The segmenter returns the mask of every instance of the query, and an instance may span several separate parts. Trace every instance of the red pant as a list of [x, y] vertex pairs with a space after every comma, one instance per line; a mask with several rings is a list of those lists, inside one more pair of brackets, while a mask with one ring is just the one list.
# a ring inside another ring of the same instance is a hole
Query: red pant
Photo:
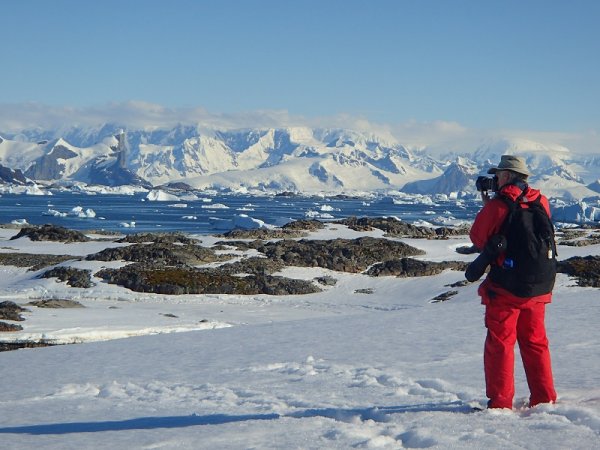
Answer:
[[484, 363], [486, 383], [486, 393], [489, 400], [489, 407], [498, 408], [511, 408], [515, 391], [514, 384], [514, 344], [518, 342], [530, 392], [530, 407], [540, 403], [547, 403], [556, 401], [556, 393], [554, 389], [550, 355], [544, 322], [545, 308], [545, 303], [527, 301], [519, 305], [507, 305], [500, 301], [491, 300], [486, 306], [485, 323], [488, 330], [484, 352]]

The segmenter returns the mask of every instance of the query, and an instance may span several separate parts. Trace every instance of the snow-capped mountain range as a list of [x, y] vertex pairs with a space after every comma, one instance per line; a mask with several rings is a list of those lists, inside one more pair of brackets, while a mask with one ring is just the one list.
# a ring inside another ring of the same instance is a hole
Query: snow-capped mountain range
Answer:
[[124, 129], [116, 124], [107, 124], [100, 127], [53, 130], [24, 130], [19, 135], [0, 134], [0, 181], [18, 183], [30, 181], [41, 183], [64, 183], [77, 182], [110, 186], [137, 185], [148, 187], [166, 185], [189, 186], [196, 189], [341, 194], [380, 191], [403, 191], [408, 193], [445, 194], [474, 191], [474, 179], [507, 153], [523, 155], [535, 175], [531, 179], [531, 184], [544, 190], [548, 195], [569, 200], [597, 197], [600, 191], [600, 158], [574, 154], [561, 145], [545, 145], [528, 140], [506, 139], [484, 142], [478, 148], [466, 149], [463, 154], [452, 154], [442, 161], [429, 155], [426, 150], [417, 150], [367, 133], [341, 129], [319, 129], [300, 127], [269, 129], [246, 129], [222, 131], [183, 125], [168, 129]]

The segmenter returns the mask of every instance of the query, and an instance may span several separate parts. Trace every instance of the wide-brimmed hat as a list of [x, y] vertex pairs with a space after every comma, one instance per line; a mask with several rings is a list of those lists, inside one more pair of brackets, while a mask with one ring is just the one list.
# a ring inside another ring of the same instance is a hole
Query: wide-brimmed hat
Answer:
[[498, 171], [503, 170], [508, 170], [522, 174], [527, 176], [531, 175], [528, 169], [524, 158], [512, 155], [502, 155], [501, 160], [497, 167], [493, 167], [488, 170], [487, 173], [494, 174]]

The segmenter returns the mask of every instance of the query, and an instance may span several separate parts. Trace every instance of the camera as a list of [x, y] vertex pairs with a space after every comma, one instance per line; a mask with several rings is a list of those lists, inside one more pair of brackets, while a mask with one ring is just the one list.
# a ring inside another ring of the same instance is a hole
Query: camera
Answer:
[[487, 269], [487, 268], [496, 258], [502, 252], [506, 251], [507, 243], [505, 236], [497, 234], [491, 237], [488, 241], [482, 252], [480, 254], [474, 261], [470, 263], [465, 272], [465, 278], [470, 282], [478, 281], [483, 275]]
[[483, 176], [479, 176], [476, 181], [476, 187], [477, 191], [481, 191], [483, 192], [490, 191], [494, 192], [498, 190], [498, 180], [496, 176], [492, 177]]

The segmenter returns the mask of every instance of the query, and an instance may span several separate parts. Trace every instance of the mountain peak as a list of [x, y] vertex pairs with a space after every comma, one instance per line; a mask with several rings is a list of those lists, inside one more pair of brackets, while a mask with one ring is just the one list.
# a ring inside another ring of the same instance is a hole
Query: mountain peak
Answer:
[[[69, 127], [62, 136], [58, 130], [34, 130], [21, 133], [18, 140], [0, 138], [0, 157], [3, 165], [12, 169], [20, 169], [29, 177], [35, 179], [109, 183], [126, 182], [159, 185], [167, 183], [186, 183], [197, 189], [263, 190], [284, 189], [307, 193], [326, 192], [347, 193], [395, 189], [414, 189], [423, 193], [474, 192], [473, 175], [499, 161], [502, 154], [512, 153], [524, 156], [534, 175], [531, 180], [562, 186], [579, 194], [592, 192], [583, 184], [585, 177], [589, 182], [600, 178], [600, 158], [577, 159], [562, 145], [541, 143], [533, 140], [508, 137], [485, 141], [472, 153], [464, 153], [439, 160], [427, 154], [425, 150], [414, 153], [395, 140], [383, 138], [372, 133], [338, 128], [322, 128], [296, 127], [219, 130], [180, 124], [171, 128], [126, 128], [113, 122], [94, 127]], [[54, 137], [42, 146], [37, 143], [50, 136]]]

